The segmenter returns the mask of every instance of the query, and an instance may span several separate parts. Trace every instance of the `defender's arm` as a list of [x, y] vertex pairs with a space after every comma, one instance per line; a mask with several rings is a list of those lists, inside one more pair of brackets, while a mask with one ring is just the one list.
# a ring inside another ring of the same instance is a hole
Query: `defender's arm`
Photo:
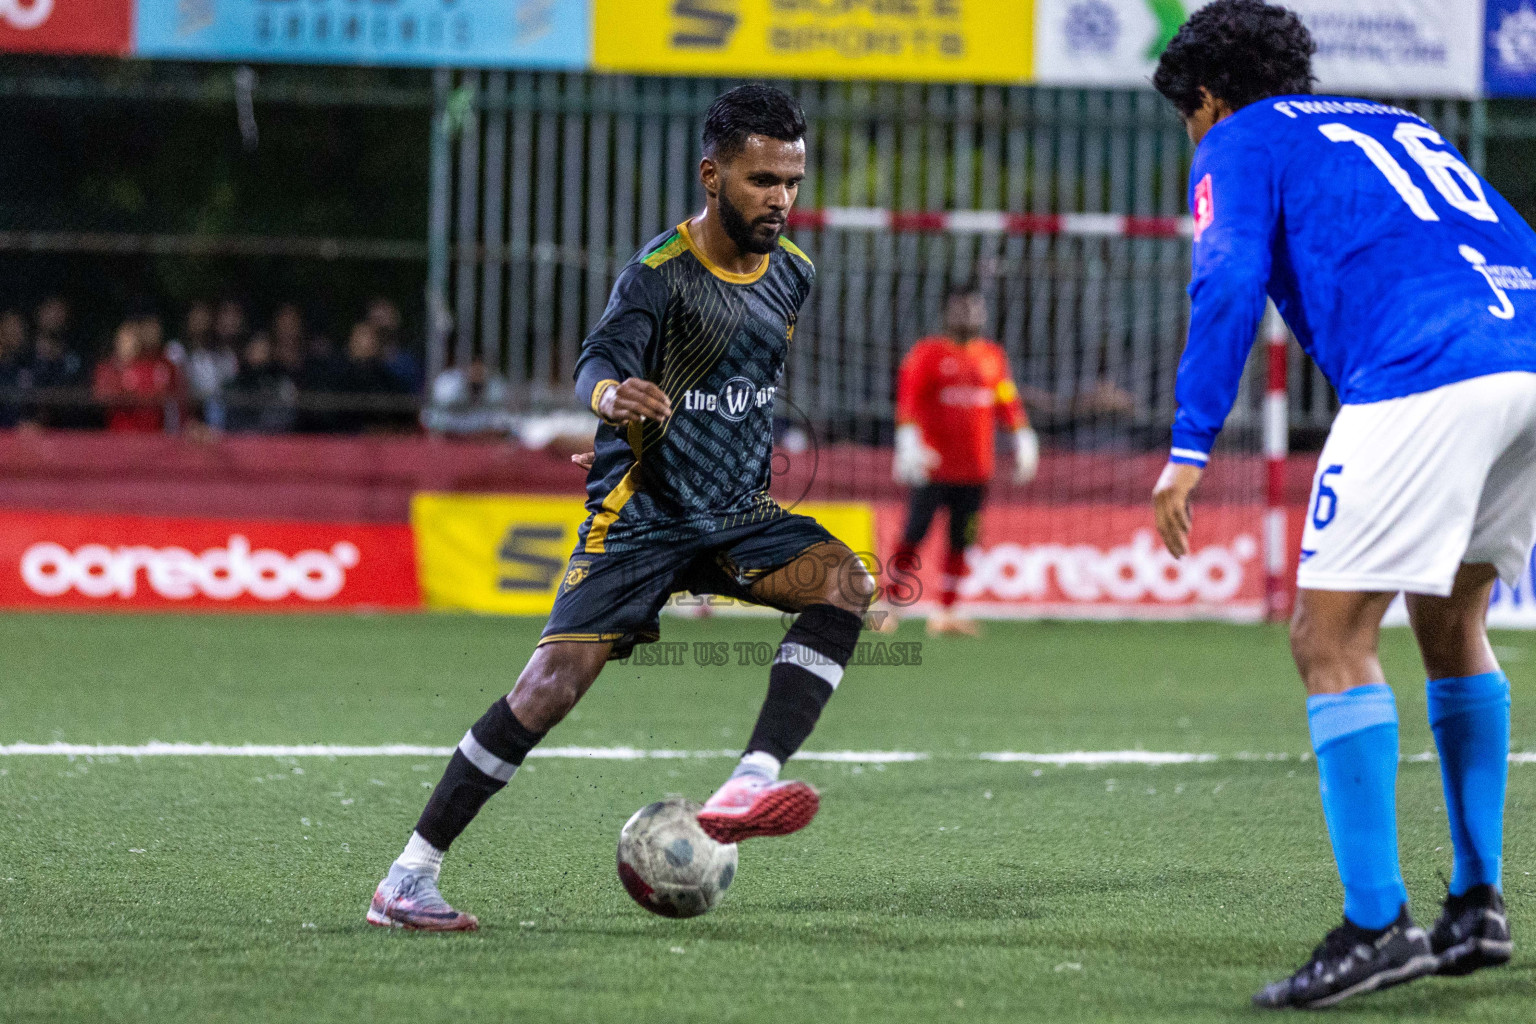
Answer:
[[1191, 177], [1190, 207], [1195, 217], [1194, 270], [1189, 291], [1192, 302], [1188, 341], [1178, 371], [1175, 392], [1177, 403], [1170, 458], [1153, 493], [1156, 526], [1169, 551], [1177, 557], [1188, 552], [1191, 523], [1189, 501], [1207, 463], [1216, 438], [1232, 408], [1265, 306], [1279, 206], [1271, 154], [1263, 145], [1232, 135], [1230, 130], [1209, 135], [1197, 155]]

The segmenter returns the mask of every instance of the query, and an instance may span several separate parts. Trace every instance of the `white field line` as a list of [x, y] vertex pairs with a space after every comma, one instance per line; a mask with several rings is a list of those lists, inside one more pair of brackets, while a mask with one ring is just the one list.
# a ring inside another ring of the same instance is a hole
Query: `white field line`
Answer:
[[1159, 752], [1132, 750], [1118, 751], [1082, 751], [1055, 753], [995, 752], [976, 755], [980, 760], [1003, 763], [1018, 762], [1063, 766], [1076, 765], [1142, 764], [1147, 765], [1158, 765], [1213, 762], [1219, 760], [1218, 755], [1175, 752]]
[[[244, 744], [240, 745], [152, 741], [141, 744], [77, 744], [58, 742], [0, 744], [0, 757], [16, 756], [119, 757], [418, 757], [439, 758], [451, 756], [455, 747], [402, 744], [366, 745], [307, 744], [303, 745]], [[1026, 763], [1059, 766], [1168, 765], [1230, 761], [1269, 761], [1311, 760], [1312, 754], [1242, 752], [1226, 756], [1205, 753], [1122, 750], [1043, 753], [1002, 751], [957, 757], [997, 763]], [[536, 758], [634, 761], [652, 759], [723, 759], [739, 757], [739, 750], [685, 750], [620, 747], [557, 746], [536, 748], [528, 756]], [[804, 751], [794, 755], [797, 761], [880, 764], [933, 760], [931, 753], [908, 751]], [[1514, 752], [1508, 757], [1511, 764], [1536, 764], [1536, 752]], [[1432, 751], [1402, 756], [1406, 762], [1428, 762], [1437, 760]]]

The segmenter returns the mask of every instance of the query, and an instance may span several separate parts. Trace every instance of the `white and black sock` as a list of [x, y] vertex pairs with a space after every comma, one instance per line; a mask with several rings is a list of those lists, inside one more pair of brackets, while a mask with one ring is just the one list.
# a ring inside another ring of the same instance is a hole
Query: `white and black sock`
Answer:
[[762, 751], [781, 764], [797, 751], [814, 728], [825, 705], [840, 682], [855, 649], [862, 624], [861, 616], [831, 605], [819, 604], [805, 608], [787, 633], [770, 672], [769, 691], [746, 749], [748, 755]]
[[743, 755], [730, 778], [752, 777], [770, 783], [778, 780], [783, 765], [779, 759], [764, 751], [752, 751]]
[[396, 859], [395, 864], [414, 873], [428, 872], [435, 878], [439, 877], [444, 851], [433, 846], [417, 832], [413, 832], [402, 854]]
[[528, 753], [545, 735], [529, 730], [518, 721], [505, 699], [498, 699], [490, 708], [464, 735], [418, 821], [413, 838], [419, 837], [437, 851], [446, 851], [490, 798], [507, 784]]

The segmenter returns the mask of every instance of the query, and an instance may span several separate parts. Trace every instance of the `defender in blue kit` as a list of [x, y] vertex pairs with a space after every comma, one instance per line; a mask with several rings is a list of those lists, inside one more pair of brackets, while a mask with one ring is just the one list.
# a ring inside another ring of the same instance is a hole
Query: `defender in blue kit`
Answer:
[[[1321, 456], [1303, 538], [1291, 648], [1304, 681], [1325, 817], [1344, 889], [1344, 919], [1300, 970], [1254, 996], [1260, 1007], [1319, 1007], [1430, 973], [1459, 974], [1509, 961], [1512, 949], [1501, 890], [1502, 829], [1509, 740], [1509, 685], [1488, 644], [1484, 622], [1493, 583], [1518, 579], [1536, 532], [1536, 234], [1428, 122], [1406, 110], [1362, 99], [1311, 95], [1313, 41], [1296, 14], [1260, 0], [1218, 0], [1192, 15], [1162, 57], [1153, 85], [1178, 107], [1198, 148], [1190, 177], [1195, 251], [1189, 340], [1179, 368], [1172, 452], [1153, 498], [1158, 528], [1174, 556], [1188, 552], [1190, 499], [1232, 403], [1268, 297], [1337, 390], [1343, 405]], [[1398, 733], [1396, 706], [1377, 656], [1378, 630], [1389, 603], [1402, 592], [1427, 671], [1430, 716], [1441, 762], [1455, 861], [1442, 916], [1429, 934], [1412, 922], [1398, 857], [1395, 800]]]

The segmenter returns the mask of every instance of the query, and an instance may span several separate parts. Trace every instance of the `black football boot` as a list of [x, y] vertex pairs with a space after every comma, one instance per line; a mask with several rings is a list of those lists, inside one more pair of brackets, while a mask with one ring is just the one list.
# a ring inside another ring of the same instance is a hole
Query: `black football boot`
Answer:
[[1438, 960], [1437, 973], [1441, 975], [1464, 975], [1482, 968], [1503, 965], [1512, 958], [1512, 942], [1502, 895], [1493, 885], [1477, 885], [1461, 896], [1447, 895], [1442, 913], [1430, 932], [1431, 947]]
[[1367, 930], [1347, 921], [1327, 934], [1322, 944], [1315, 949], [1310, 960], [1291, 976], [1268, 985], [1253, 997], [1255, 1007], [1324, 1009], [1357, 994], [1384, 989], [1435, 972], [1439, 963], [1432, 951], [1428, 935], [1410, 919], [1405, 904], [1397, 920], [1384, 929]]

